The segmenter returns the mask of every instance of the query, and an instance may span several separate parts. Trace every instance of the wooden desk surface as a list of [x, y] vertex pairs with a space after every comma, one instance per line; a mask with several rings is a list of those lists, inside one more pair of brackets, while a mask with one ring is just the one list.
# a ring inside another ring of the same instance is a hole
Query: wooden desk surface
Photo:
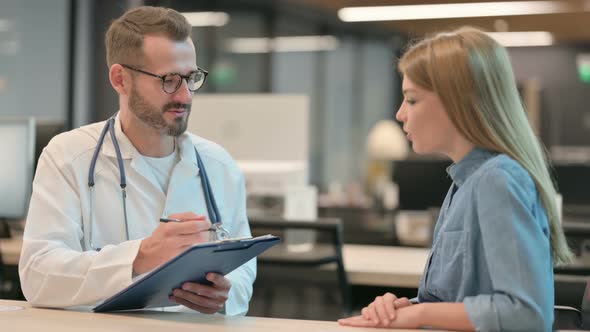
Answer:
[[[356, 285], [382, 286], [389, 287], [406, 287], [417, 288], [427, 260], [429, 249], [386, 246], [356, 245], [346, 244], [343, 247], [343, 254], [345, 267], [351, 284]], [[0, 249], [2, 253], [2, 257], [5, 264], [14, 265], [18, 264], [22, 242], [21, 236], [9, 239], [4, 239], [0, 240]]]
[[[296, 320], [252, 317], [227, 317], [220, 315], [211, 316], [198, 314], [152, 311], [142, 311], [131, 313], [94, 313], [83, 311], [31, 308], [28, 302], [0, 300], [0, 319], [3, 331], [33, 331], [54, 332], [89, 331], [145, 332], [168, 331], [179, 332], [210, 331], [214, 332], [231, 331], [247, 332], [252, 331], [281, 331], [285, 332], [316, 331], [322, 331], [326, 332], [335, 331], [363, 332], [376, 331], [372, 328], [354, 328], [338, 326], [337, 322]], [[2, 311], [2, 306], [17, 306], [24, 307], [24, 310], [12, 311]], [[395, 330], [402, 332], [409, 332], [414, 330]]]

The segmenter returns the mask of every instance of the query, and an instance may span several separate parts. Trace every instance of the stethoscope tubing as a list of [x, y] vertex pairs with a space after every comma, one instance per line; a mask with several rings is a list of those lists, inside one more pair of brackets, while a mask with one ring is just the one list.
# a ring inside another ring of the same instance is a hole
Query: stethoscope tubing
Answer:
[[[120, 185], [125, 225], [126, 237], [128, 241], [130, 239], [127, 214], [126, 197], [127, 197], [126, 190], [127, 183], [125, 169], [122, 156], [118, 142], [115, 135], [115, 115], [108, 119], [100, 135], [90, 163], [88, 178], [88, 185], [90, 193], [90, 218], [88, 240], [90, 247], [98, 252], [101, 248], [95, 248], [93, 241], [94, 207], [94, 201], [95, 169], [99, 154], [108, 131], [116, 153], [117, 163], [120, 175]], [[221, 216], [214, 196], [211, 187], [204, 164], [195, 146], [195, 153], [199, 170], [203, 192], [209, 217], [212, 224], [218, 227], [221, 227]], [[82, 224], [82, 230], [84, 234], [83, 222]]]

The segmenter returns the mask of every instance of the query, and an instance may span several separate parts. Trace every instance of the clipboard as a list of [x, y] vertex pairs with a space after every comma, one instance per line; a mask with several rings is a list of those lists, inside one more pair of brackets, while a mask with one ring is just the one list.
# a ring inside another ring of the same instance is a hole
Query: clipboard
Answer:
[[253, 238], [237, 239], [212, 242], [194, 245], [166, 263], [155, 269], [129, 286], [112, 296], [93, 308], [93, 312], [103, 312], [173, 306], [177, 306], [177, 303], [171, 302], [168, 298], [174, 289], [180, 288], [183, 283], [189, 281], [200, 283], [211, 283], [205, 279], [206, 273], [213, 272], [225, 275], [229, 273], [258, 255], [280, 242], [280, 237], [269, 235]]

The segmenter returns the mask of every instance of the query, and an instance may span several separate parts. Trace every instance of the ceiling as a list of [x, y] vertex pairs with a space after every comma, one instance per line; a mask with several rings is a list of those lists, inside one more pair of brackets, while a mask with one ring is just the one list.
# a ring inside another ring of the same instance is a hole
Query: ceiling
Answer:
[[[488, 31], [496, 31], [497, 22], [500, 18], [507, 23], [508, 31], [548, 31], [552, 33], [556, 43], [590, 43], [590, 1], [580, 0], [560, 0], [575, 8], [577, 12], [535, 15], [507, 16], [441, 19], [397, 21], [383, 21], [370, 23], [389, 29], [393, 32], [402, 32], [412, 37], [419, 37], [432, 32], [452, 29], [464, 25], [476, 26]], [[440, 1], [430, 0], [288, 0], [289, 2], [316, 8], [328, 12], [332, 15], [336, 15], [339, 9], [345, 7], [373, 6], [453, 3], [496, 2], [498, 0], [444, 0]], [[366, 23], [346, 23], [350, 24], [368, 24]], [[588, 8], [585, 12], [584, 5]]]

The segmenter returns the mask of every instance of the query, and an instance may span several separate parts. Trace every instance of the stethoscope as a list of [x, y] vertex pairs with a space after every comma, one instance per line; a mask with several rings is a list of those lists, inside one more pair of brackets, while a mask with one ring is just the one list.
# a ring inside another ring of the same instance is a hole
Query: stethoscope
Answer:
[[[95, 181], [94, 176], [97, 159], [107, 133], [109, 133], [115, 150], [120, 176], [120, 181], [121, 195], [125, 225], [126, 240], [130, 239], [127, 213], [126, 198], [127, 194], [126, 189], [127, 182], [123, 160], [118, 142], [115, 135], [115, 114], [108, 119], [100, 135], [90, 163], [88, 179], [88, 185], [90, 193], [90, 222], [89, 227], [88, 242], [91, 248], [96, 251], [100, 251], [101, 248], [96, 247], [93, 242], [94, 206], [94, 201]], [[209, 217], [212, 224], [214, 226], [211, 240], [225, 240], [229, 238], [229, 233], [226, 229], [222, 227], [221, 216], [217, 206], [203, 162], [195, 146], [195, 153], [200, 174], [203, 192]], [[82, 221], [82, 230], [84, 235], [84, 224]]]

